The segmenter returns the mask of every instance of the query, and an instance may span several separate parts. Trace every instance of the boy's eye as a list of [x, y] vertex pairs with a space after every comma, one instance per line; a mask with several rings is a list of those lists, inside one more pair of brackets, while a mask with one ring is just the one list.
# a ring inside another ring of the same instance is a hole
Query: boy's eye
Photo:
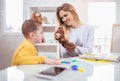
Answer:
[[43, 34], [43, 32], [40, 33]]

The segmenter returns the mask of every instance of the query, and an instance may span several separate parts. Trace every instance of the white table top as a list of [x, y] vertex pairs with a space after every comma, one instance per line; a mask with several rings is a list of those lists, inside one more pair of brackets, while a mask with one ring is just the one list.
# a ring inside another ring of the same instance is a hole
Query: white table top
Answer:
[[[120, 63], [106, 62], [107, 63], [103, 62], [104, 63], [100, 62], [101, 63], [97, 62], [91, 62], [87, 61], [77, 58], [68, 58], [63, 60], [68, 61], [71, 63], [69, 64], [63, 64], [63, 63], [60, 65], [55, 65], [57, 66], [64, 67], [68, 68], [66, 70], [56, 77], [55, 78], [55, 79], [49, 81], [120, 81], [120, 76], [119, 78], [120, 72]], [[7, 68], [1, 71], [0, 72], [0, 81], [48, 81], [50, 80], [43, 79], [36, 77], [36, 74], [41, 71], [50, 67], [53, 67], [50, 65], [43, 64], [40, 64], [36, 65], [22, 65], [15, 67], [17, 66]], [[76, 64], [79, 66], [79, 67], [84, 69], [84, 71], [82, 72], [77, 71], [73, 71], [71, 68], [72, 64], [73, 65]], [[76, 62], [71, 61], [73, 60], [76, 60]]]

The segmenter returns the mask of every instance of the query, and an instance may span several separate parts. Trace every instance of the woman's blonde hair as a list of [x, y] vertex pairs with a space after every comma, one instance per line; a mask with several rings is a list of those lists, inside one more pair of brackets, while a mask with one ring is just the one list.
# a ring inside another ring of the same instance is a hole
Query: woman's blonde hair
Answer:
[[61, 28], [62, 26], [65, 32], [65, 35], [68, 39], [69, 33], [69, 27], [66, 26], [62, 20], [59, 15], [59, 13], [61, 10], [69, 12], [73, 14], [74, 19], [78, 24], [82, 24], [82, 23], [79, 18], [79, 17], [76, 12], [74, 8], [71, 4], [67, 3], [65, 3], [61, 6], [57, 7], [57, 11], [56, 14], [58, 22], [58, 24]]

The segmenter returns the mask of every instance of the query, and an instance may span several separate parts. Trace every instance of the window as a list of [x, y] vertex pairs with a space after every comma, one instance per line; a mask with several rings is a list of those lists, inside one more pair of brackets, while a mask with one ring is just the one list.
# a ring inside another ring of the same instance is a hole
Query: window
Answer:
[[6, 12], [5, 10], [6, 14], [6, 18], [5, 16], [6, 20], [5, 18], [6, 22], [6, 26], [4, 30], [6, 31], [4, 32], [18, 32], [22, 29], [21, 28], [23, 21], [23, 0], [6, 0], [6, 5], [5, 3], [6, 7]]
[[95, 44], [96, 48], [99, 48], [99, 52], [110, 52], [111, 40], [112, 29], [112, 25], [115, 23], [116, 17], [116, 3], [114, 2], [88, 2], [88, 23], [94, 25], [95, 31]]

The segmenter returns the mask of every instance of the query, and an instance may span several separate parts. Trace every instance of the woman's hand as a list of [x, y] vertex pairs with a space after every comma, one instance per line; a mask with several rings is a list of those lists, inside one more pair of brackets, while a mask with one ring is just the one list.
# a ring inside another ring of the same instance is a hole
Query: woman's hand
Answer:
[[64, 37], [64, 31], [62, 27], [59, 27], [57, 31], [55, 33], [55, 39], [58, 40], [59, 40], [59, 39]]
[[62, 38], [61, 38], [58, 40], [61, 45], [65, 48], [71, 53], [73, 52], [76, 47], [76, 45], [75, 44], [70, 42], [64, 37]]
[[71, 43], [66, 39], [64, 35], [64, 31], [62, 27], [59, 27], [57, 31], [55, 33], [55, 37], [57, 41], [58, 39], [58, 42], [70, 52], [73, 52], [76, 46], [75, 44]]
[[76, 47], [77, 46], [73, 43], [67, 42], [63, 44], [63, 48], [64, 46], [71, 54], [73, 52]]

